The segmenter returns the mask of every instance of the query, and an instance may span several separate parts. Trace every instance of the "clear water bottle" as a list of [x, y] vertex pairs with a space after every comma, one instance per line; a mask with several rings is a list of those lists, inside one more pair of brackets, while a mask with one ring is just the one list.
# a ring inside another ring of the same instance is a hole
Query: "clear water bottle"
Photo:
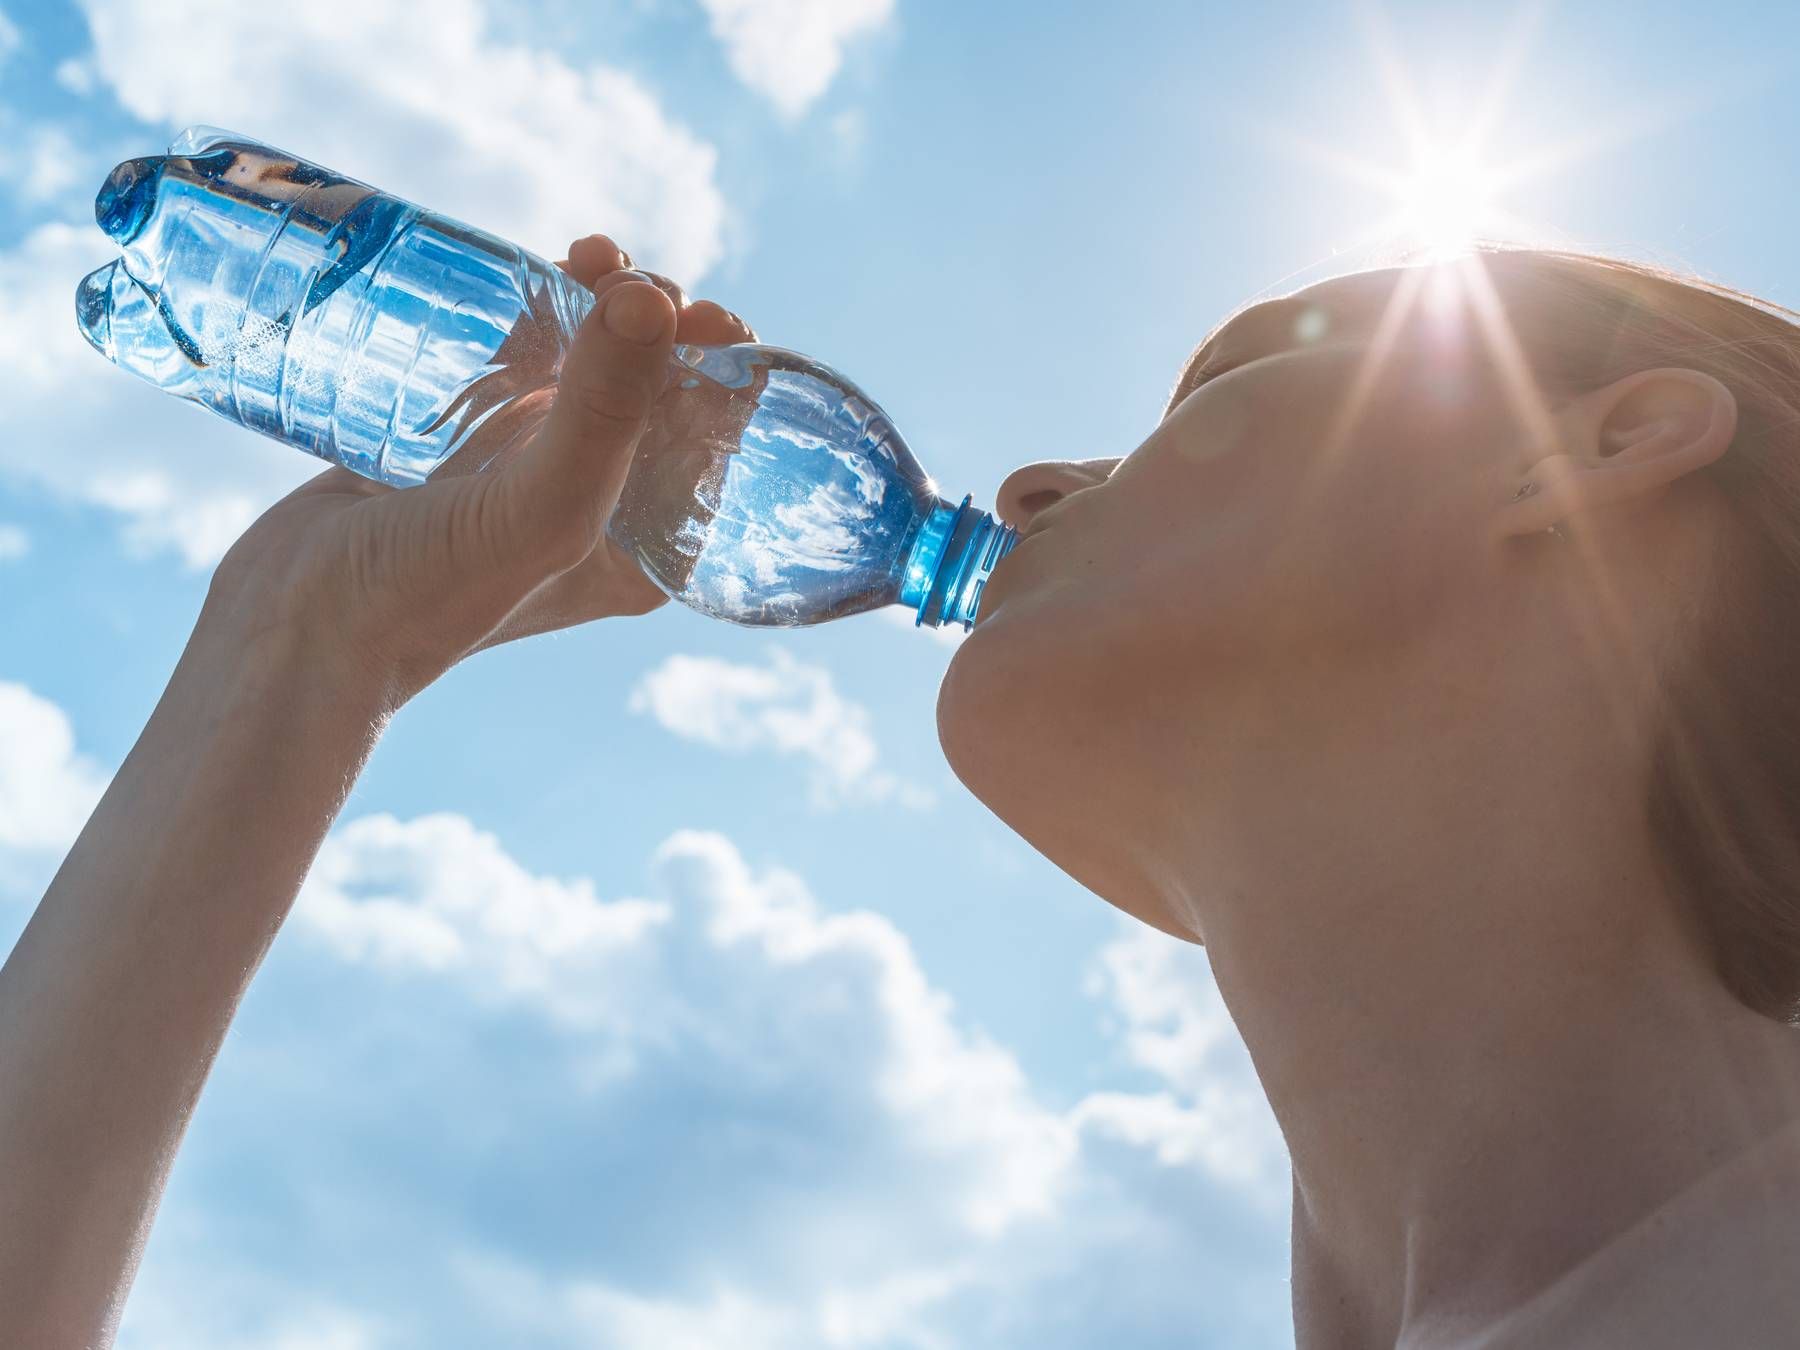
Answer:
[[[160, 155], [126, 161], [112, 171], [96, 198], [96, 219], [123, 254], [79, 282], [76, 320], [90, 344], [120, 367], [236, 422], [387, 484], [417, 485], [456, 455], [459, 469], [482, 466], [545, 414], [572, 337], [595, 300], [556, 266], [506, 241], [235, 133], [194, 126]], [[848, 380], [809, 358], [777, 347], [677, 345], [668, 379], [607, 530], [670, 596], [708, 615], [745, 625], [807, 625], [899, 602], [913, 608], [921, 625], [972, 624], [987, 577], [1017, 538], [989, 514], [941, 497], [883, 411]]]

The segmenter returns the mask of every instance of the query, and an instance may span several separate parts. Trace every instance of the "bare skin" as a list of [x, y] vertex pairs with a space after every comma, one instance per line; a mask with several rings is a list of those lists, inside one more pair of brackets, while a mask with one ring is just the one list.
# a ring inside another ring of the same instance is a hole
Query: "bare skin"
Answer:
[[[1373, 362], [1394, 273], [1332, 281], [1230, 324], [1202, 364], [1229, 373], [1184, 381], [1162, 426], [1128, 459], [1029, 465], [1004, 485], [1001, 510], [1029, 534], [989, 587], [981, 623], [959, 652], [939, 700], [941, 738], [961, 778], [1029, 841], [1117, 906], [1209, 949], [1221, 989], [1252, 1053], [1294, 1158], [1294, 1310], [1301, 1348], [1491, 1344], [1692, 1345], [1683, 1332], [1632, 1318], [1652, 1289], [1710, 1271], [1686, 1298], [1707, 1300], [1729, 1344], [1788, 1344], [1800, 1305], [1768, 1291], [1800, 1285], [1800, 1033], [1737, 1004], [1711, 969], [1656, 867], [1643, 815], [1649, 693], [1664, 645], [1682, 641], [1720, 505], [1698, 470], [1726, 451], [1736, 419], [1731, 392], [1697, 371], [1653, 371], [1525, 415], [1483, 371], [1479, 344], [1401, 330]], [[1691, 1241], [1666, 1269], [1640, 1269], [1627, 1307], [1575, 1296], [1522, 1340], [1505, 1339], [1531, 1299], [1686, 1191], [1768, 1142], [1754, 1186], [1684, 1219]], [[1696, 1258], [1740, 1230], [1765, 1235], [1750, 1259], [1716, 1270]]]
[[[1800, 1133], [1800, 1052], [1793, 1032], [1732, 1002], [1654, 867], [1640, 812], [1650, 697], [1661, 655], [1684, 639], [1722, 510], [1700, 470], [1727, 450], [1736, 413], [1731, 391], [1693, 371], [1651, 371], [1523, 415], [1458, 329], [1384, 331], [1393, 274], [1366, 274], [1239, 316], [1186, 379], [1162, 425], [1127, 459], [1028, 466], [1006, 482], [1001, 509], [1030, 535], [993, 577], [976, 631], [958, 650], [938, 706], [942, 742], [961, 778], [1034, 846], [1124, 911], [1210, 949], [1222, 990], [1249, 1044], [1294, 1156], [1295, 1321], [1301, 1347], [1693, 1344], [1673, 1315], [1630, 1320], [1669, 1289], [1737, 1344], [1777, 1344], [1793, 1322], [1767, 1291], [1800, 1244]], [[633, 342], [588, 323], [545, 424], [495, 471], [397, 494], [330, 472], [272, 509], [228, 556], [165, 697], [0, 975], [0, 1341], [49, 1347], [103, 1345], [112, 1335], [173, 1154], [229, 1021], [380, 728], [408, 698], [468, 653], [497, 641], [657, 604], [661, 597], [601, 538], [670, 342], [746, 336], [728, 316], [633, 281], [609, 240], [574, 245], [569, 268], [644, 326]], [[1627, 1242], [1685, 1195], [1684, 1245]], [[1599, 1260], [1621, 1250], [1635, 1262], [1607, 1285]], [[1724, 1262], [1713, 1237], [1758, 1235]]]

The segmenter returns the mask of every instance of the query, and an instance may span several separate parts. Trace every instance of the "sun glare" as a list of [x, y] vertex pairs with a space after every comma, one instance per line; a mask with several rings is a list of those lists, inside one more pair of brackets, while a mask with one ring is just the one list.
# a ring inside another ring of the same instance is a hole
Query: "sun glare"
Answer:
[[1398, 231], [1431, 254], [1441, 256], [1460, 252], [1473, 240], [1491, 229], [1496, 219], [1496, 176], [1467, 153], [1430, 152], [1421, 156], [1412, 173], [1398, 185], [1399, 208]]

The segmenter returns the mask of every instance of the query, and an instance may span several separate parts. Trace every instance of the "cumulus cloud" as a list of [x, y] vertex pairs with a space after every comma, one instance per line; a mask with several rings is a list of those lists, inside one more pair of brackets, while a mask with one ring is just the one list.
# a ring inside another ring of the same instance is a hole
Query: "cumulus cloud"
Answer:
[[893, 0], [700, 0], [709, 15], [711, 31], [724, 46], [730, 68], [746, 86], [770, 100], [783, 116], [797, 118], [827, 89], [841, 67], [847, 44], [884, 26], [893, 15]]
[[[122, 1347], [148, 1346], [190, 1306], [210, 1330], [193, 1345], [264, 1344], [275, 1329], [320, 1324], [361, 1350], [515, 1344], [631, 1350], [917, 1348], [1277, 1346], [1285, 1343], [1284, 1220], [1211, 1151], [1164, 1148], [1193, 1123], [1154, 1120], [1140, 1133], [1099, 1121], [1092, 1098], [1065, 1110], [1045, 1101], [1012, 1054], [967, 1024], [892, 921], [867, 911], [827, 909], [796, 874], [753, 864], [724, 836], [683, 830], [651, 858], [653, 901], [600, 901], [589, 882], [540, 876], [459, 816], [368, 817], [334, 835], [295, 915], [308, 940], [279, 946], [219, 1067], [127, 1317]], [[1122, 938], [1102, 954], [1094, 991], [1121, 1022], [1125, 1055], [1182, 1111], [1205, 1094], [1207, 1074], [1229, 1070], [1206, 995], [1184, 997], [1185, 954]]]
[[0, 851], [57, 852], [72, 843], [106, 786], [107, 776], [92, 760], [77, 751], [71, 722], [60, 707], [20, 684], [0, 680]]
[[664, 843], [657, 856], [662, 875], [674, 894], [706, 908], [708, 941], [727, 952], [748, 948], [768, 969], [792, 986], [839, 987], [846, 1002], [862, 1002], [876, 1052], [861, 1069], [887, 1111], [907, 1122], [912, 1147], [938, 1161], [937, 1173], [952, 1168], [958, 1184], [949, 1188], [948, 1203], [972, 1232], [995, 1233], [1022, 1216], [1044, 1214], [1052, 1207], [1074, 1145], [1066, 1124], [1036, 1105], [1013, 1055], [984, 1037], [956, 1026], [949, 997], [929, 983], [905, 935], [889, 920], [866, 910], [826, 915], [797, 876], [778, 870], [755, 875], [730, 840], [718, 834], [683, 830]]
[[648, 715], [675, 735], [721, 751], [737, 753], [765, 750], [797, 758], [808, 764], [812, 798], [816, 806], [892, 801], [917, 809], [931, 805], [930, 795], [881, 768], [868, 709], [838, 693], [828, 669], [803, 663], [775, 648], [761, 667], [711, 657], [680, 654], [671, 656], [640, 679], [629, 697], [629, 710]]
[[617, 957], [642, 943], [647, 933], [670, 917], [666, 903], [630, 899], [601, 903], [587, 879], [567, 881], [533, 875], [503, 851], [496, 838], [456, 814], [437, 814], [404, 823], [388, 815], [365, 816], [334, 834], [320, 852], [298, 905], [298, 917], [343, 958], [394, 971], [458, 972], [484, 997], [534, 1001], [572, 1025], [594, 1028], [614, 1012], [607, 988]]
[[0, 562], [11, 561], [23, 558], [30, 552], [31, 542], [28, 532], [20, 526], [0, 522]]
[[569, 239], [598, 229], [614, 233], [650, 266], [693, 283], [721, 256], [724, 204], [714, 180], [715, 150], [665, 115], [656, 98], [629, 74], [602, 64], [575, 65], [556, 50], [496, 41], [482, 0], [439, 0], [425, 22], [411, 0], [323, 0], [302, 6], [241, 5], [222, 0], [80, 0], [92, 31], [94, 72], [129, 111], [148, 124], [204, 122], [241, 131], [559, 258]]
[[[300, 7], [226, 4], [213, 0], [84, 0], [94, 48], [57, 74], [67, 88], [105, 88], [150, 128], [128, 150], [140, 154], [160, 148], [179, 125], [200, 120], [243, 131], [559, 258], [569, 239], [598, 229], [614, 232], [650, 265], [692, 282], [721, 256], [725, 216], [712, 147], [667, 116], [653, 95], [626, 73], [600, 64], [576, 66], [554, 50], [492, 41], [480, 0], [445, 0], [424, 23], [405, 0], [332, 0]], [[74, 328], [73, 293], [77, 279], [112, 256], [115, 249], [91, 224], [52, 220], [0, 253], [0, 469], [121, 516], [128, 543], [140, 552], [173, 552], [192, 568], [210, 565], [261, 509], [321, 466], [299, 452], [232, 426], [105, 366]], [[0, 171], [40, 203], [98, 184], [112, 158], [71, 155], [66, 131], [14, 118], [0, 138]]]
[[1152, 1093], [1100, 1092], [1085, 1099], [1074, 1113], [1079, 1124], [1155, 1150], [1159, 1160], [1172, 1166], [1199, 1165], [1223, 1182], [1249, 1188], [1278, 1203], [1287, 1196], [1287, 1152], [1248, 1053], [1215, 982], [1204, 949], [1137, 924], [1102, 950], [1089, 988], [1111, 1007], [1123, 1024], [1123, 1050], [1128, 1061], [1153, 1074], [1164, 1086]]

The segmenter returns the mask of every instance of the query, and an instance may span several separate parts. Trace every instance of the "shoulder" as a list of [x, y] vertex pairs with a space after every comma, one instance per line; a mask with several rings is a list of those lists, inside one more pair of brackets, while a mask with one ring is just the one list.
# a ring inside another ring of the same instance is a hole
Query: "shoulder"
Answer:
[[1468, 1350], [1514, 1350], [1528, 1346], [1630, 1347], [1634, 1350], [1690, 1350], [1694, 1347], [1800, 1347], [1800, 1121], [1726, 1164], [1646, 1217], [1490, 1329]]

